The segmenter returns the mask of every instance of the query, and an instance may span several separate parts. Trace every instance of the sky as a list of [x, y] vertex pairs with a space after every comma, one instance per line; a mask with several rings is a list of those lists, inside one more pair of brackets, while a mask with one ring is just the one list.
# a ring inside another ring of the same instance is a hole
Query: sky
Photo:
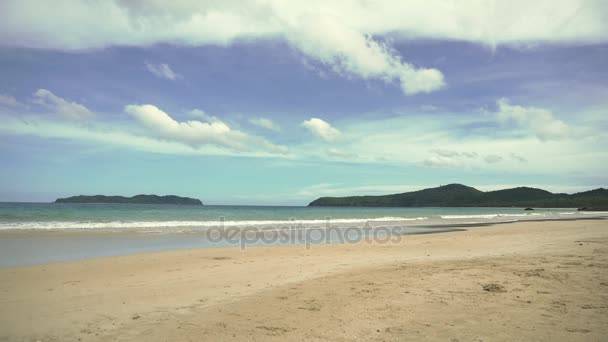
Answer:
[[321, 196], [374, 195], [402, 192], [460, 182], [486, 191], [518, 186], [540, 187], [550, 191], [571, 193], [608, 186], [608, 4], [604, 1], [439, 1], [329, 0], [149, 1], [5, 0], [0, 3], [0, 201], [52, 201], [58, 197], [82, 194], [130, 195], [141, 194], [171, 194], [200, 198], [205, 204], [304, 205]]

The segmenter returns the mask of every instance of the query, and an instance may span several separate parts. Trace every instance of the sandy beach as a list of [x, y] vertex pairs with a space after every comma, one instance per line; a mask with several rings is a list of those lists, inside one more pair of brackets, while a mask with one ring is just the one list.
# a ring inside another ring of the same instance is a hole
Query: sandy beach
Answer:
[[582, 220], [578, 221], [526, 222], [472, 228], [457, 232], [406, 236], [397, 244], [376, 244], [363, 241], [356, 244], [317, 245], [308, 250], [300, 246], [254, 247], [241, 251], [237, 248], [213, 248], [141, 254], [41, 265], [0, 269], [0, 341], [278, 341], [292, 340], [331, 341], [402, 341], [406, 340], [483, 341], [527, 340], [532, 341], [601, 341], [608, 335], [608, 220]]

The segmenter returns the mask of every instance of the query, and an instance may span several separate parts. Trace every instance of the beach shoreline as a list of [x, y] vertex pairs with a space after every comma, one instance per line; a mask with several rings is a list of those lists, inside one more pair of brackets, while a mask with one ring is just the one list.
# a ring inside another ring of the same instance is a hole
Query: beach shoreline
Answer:
[[345, 243], [350, 244], [357, 243], [361, 240], [373, 240], [377, 243], [386, 243], [389, 236], [395, 239], [409, 235], [434, 234], [520, 222], [552, 222], [606, 219], [603, 215], [580, 217], [539, 218], [509, 221], [430, 224], [408, 225], [407, 220], [400, 225], [383, 225], [339, 226], [332, 225], [327, 227], [286, 226], [269, 229], [262, 227], [209, 227], [199, 230], [177, 231], [148, 231], [125, 229], [110, 230], [102, 229], [24, 229], [0, 230], [0, 267], [10, 267], [36, 265], [125, 255], [206, 248], [226, 248], [237, 247], [243, 249], [270, 246], [333, 244]]
[[0, 290], [1, 315], [0, 340], [71, 340], [94, 341], [127, 340], [328, 340], [414, 340], [423, 338], [439, 340], [479, 338], [497, 340], [527, 339], [536, 340], [599, 340], [608, 333], [608, 220], [518, 222], [437, 234], [408, 235], [397, 244], [375, 244], [364, 241], [353, 244], [315, 245], [308, 249], [301, 245], [240, 248], [213, 248], [169, 251], [100, 258], [32, 266], [0, 268], [0, 276], [3, 280]]

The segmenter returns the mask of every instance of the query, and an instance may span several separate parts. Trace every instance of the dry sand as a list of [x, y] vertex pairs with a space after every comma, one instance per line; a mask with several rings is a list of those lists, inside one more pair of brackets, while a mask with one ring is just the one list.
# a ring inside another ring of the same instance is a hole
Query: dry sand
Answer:
[[404, 237], [400, 244], [357, 244], [314, 246], [309, 251], [300, 246], [250, 248], [243, 252], [236, 248], [208, 249], [154, 253], [25, 267], [0, 269], [0, 341], [234, 341], [294, 340], [339, 341], [363, 340], [374, 341], [431, 340], [464, 341], [538, 340], [542, 341], [605, 340], [608, 335], [608, 220], [530, 222], [475, 228], [466, 231]]

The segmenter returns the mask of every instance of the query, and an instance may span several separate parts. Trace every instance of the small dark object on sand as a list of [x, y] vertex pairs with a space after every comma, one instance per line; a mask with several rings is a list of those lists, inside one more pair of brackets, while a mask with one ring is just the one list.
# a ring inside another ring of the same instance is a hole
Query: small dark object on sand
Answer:
[[484, 291], [493, 292], [506, 292], [506, 290], [502, 285], [495, 283], [489, 283], [487, 284], [482, 284], [482, 287]]

